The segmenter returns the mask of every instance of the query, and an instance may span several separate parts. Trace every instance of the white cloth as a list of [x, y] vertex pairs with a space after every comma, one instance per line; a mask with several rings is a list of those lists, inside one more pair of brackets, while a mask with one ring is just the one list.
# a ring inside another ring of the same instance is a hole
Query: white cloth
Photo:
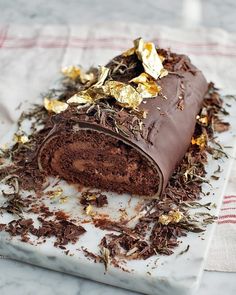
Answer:
[[[236, 72], [236, 36], [219, 29], [182, 30], [159, 26], [146, 26], [134, 24], [130, 25], [109, 23], [93, 26], [44, 26], [36, 25], [32, 27], [22, 26], [14, 26], [0, 27], [0, 136], [2, 137], [17, 118], [23, 109], [28, 108], [24, 101], [33, 102], [38, 102], [40, 98], [39, 94], [47, 90], [57, 78], [61, 67], [72, 64], [80, 64], [86, 67], [93, 65], [104, 64], [117, 54], [126, 49], [132, 47], [132, 40], [140, 36], [147, 40], [155, 41], [158, 46], [166, 48], [170, 47], [174, 51], [189, 55], [194, 64], [202, 70], [209, 81], [213, 81], [226, 94], [236, 94], [236, 86], [235, 82]], [[236, 271], [236, 167], [231, 174], [219, 220], [209, 253], [206, 269], [224, 271]], [[24, 104], [18, 109], [20, 103]]]

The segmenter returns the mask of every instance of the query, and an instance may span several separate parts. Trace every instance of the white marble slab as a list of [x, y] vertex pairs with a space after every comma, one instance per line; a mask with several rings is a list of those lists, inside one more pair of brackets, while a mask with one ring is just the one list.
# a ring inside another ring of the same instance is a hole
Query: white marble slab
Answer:
[[[141, 295], [141, 293], [134, 292], [96, 282], [62, 273], [48, 270], [47, 269], [25, 264], [14, 260], [6, 259], [2, 259], [0, 262], [1, 266], [0, 287], [0, 294], [3, 295], [60, 295], [112, 295]], [[200, 287], [195, 294], [200, 295], [220, 295], [224, 294], [229, 295], [235, 295], [235, 283], [236, 273], [210, 272], [204, 272], [203, 274]]]
[[[67, 248], [73, 256], [65, 255], [64, 251], [53, 246], [53, 238], [47, 239], [46, 243], [40, 244], [32, 237], [31, 240], [32, 244], [27, 244], [20, 241], [17, 237], [11, 238], [4, 232], [0, 232], [0, 254], [29, 263], [105, 283], [148, 294], [159, 295], [182, 294], [180, 295], [188, 294], [195, 290], [199, 283], [211, 238], [213, 233], [214, 225], [208, 225], [206, 232], [202, 235], [190, 233], [186, 238], [182, 238], [182, 242], [173, 255], [167, 257], [158, 255], [145, 261], [128, 261], [123, 265], [127, 272], [109, 265], [107, 272], [104, 271], [104, 265], [100, 263], [95, 263], [84, 256], [81, 250], [82, 246], [94, 253], [99, 254], [98, 246], [100, 239], [104, 236], [105, 232], [95, 227], [90, 223], [82, 224], [87, 231], [75, 245], [69, 245]], [[211, 179], [211, 186], [205, 184], [202, 190], [211, 194], [203, 198], [201, 203], [214, 202], [218, 208], [212, 208], [211, 213], [215, 215], [218, 213], [232, 162], [232, 156], [218, 161], [209, 160], [207, 167], [208, 177], [217, 169], [219, 163], [223, 169], [219, 182]], [[62, 181], [52, 190], [57, 190], [57, 187], [63, 188], [64, 194], [69, 196], [68, 202], [61, 204], [59, 200], [51, 200], [46, 196], [39, 201], [47, 205], [52, 210], [62, 210], [70, 213], [70, 216], [80, 222], [86, 218], [83, 212], [83, 208], [78, 201], [79, 194], [75, 188]], [[114, 220], [119, 219], [119, 212], [116, 208], [125, 208], [130, 218], [142, 212], [135, 211], [134, 208], [140, 207], [145, 200], [134, 197], [130, 200], [130, 196], [124, 195], [118, 197], [111, 193], [107, 193], [108, 199], [108, 207], [97, 209], [99, 214], [107, 214]], [[228, 119], [231, 124], [231, 128], [229, 132], [223, 133], [218, 136], [220, 143], [224, 146], [232, 146], [235, 141], [234, 135], [236, 134], [236, 103], [232, 100], [227, 102], [233, 105], [230, 109], [232, 115]], [[0, 217], [0, 223], [6, 223], [13, 218], [7, 213], [3, 213]], [[14, 131], [13, 129], [0, 144], [10, 143]], [[189, 251], [183, 255], [178, 255], [182, 250], [186, 249], [187, 245], [191, 245]], [[31, 217], [36, 221], [37, 215], [24, 213], [25, 218]], [[234, 148], [230, 148], [226, 151], [232, 154]], [[5, 201], [3, 195], [0, 199], [2, 203]], [[48, 186], [47, 190], [53, 189]]]

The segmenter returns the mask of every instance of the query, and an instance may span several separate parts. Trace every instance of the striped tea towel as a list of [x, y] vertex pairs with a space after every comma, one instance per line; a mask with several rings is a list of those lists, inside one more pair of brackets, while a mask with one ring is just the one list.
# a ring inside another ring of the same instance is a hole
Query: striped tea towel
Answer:
[[[103, 64], [120, 52], [132, 46], [132, 40], [140, 36], [147, 40], [155, 41], [160, 47], [170, 48], [174, 51], [189, 55], [194, 63], [202, 70], [209, 81], [214, 81], [217, 86], [221, 88], [224, 93], [231, 94], [236, 94], [236, 35], [230, 34], [220, 29], [209, 29], [186, 30], [157, 26], [147, 26], [135, 24], [110, 24], [99, 24], [95, 26], [49, 26], [36, 25], [32, 27], [22, 26], [0, 26], [0, 62], [1, 66], [0, 85], [0, 136], [3, 136], [22, 111], [21, 103], [30, 102], [37, 102], [42, 91], [48, 89], [58, 75], [58, 70], [63, 66], [73, 64], [80, 64], [86, 67], [93, 65]], [[225, 196], [213, 241], [209, 253], [206, 269], [224, 271], [236, 271], [236, 162], [235, 162]]]

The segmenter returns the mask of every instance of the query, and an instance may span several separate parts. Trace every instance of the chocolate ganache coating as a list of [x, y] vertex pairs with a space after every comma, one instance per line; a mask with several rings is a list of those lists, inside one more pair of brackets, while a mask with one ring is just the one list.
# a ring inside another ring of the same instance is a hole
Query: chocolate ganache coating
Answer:
[[[108, 101], [99, 103], [95, 106], [78, 109], [75, 105], [71, 105], [66, 111], [51, 117], [52, 129], [38, 150], [38, 161], [40, 169], [49, 174], [58, 175], [70, 182], [77, 183], [96, 188], [118, 192], [157, 197], [162, 193], [173, 171], [183, 157], [189, 146], [196, 122], [196, 117], [201, 107], [208, 85], [202, 73], [192, 64], [187, 56], [175, 54], [159, 48], [158, 53], [165, 57], [164, 66], [168, 71], [168, 75], [156, 81], [162, 90], [156, 97], [143, 100], [139, 107], [139, 114], [113, 103], [112, 98]], [[120, 55], [107, 64], [111, 74], [111, 79], [126, 83], [144, 71], [137, 57], [133, 55], [126, 57]], [[121, 71], [114, 71], [117, 64], [121, 64]], [[140, 120], [140, 110], [145, 116]]]

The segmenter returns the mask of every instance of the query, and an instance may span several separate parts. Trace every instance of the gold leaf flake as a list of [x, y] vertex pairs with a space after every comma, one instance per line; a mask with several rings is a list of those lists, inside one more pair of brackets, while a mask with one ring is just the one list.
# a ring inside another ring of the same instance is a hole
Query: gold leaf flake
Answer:
[[164, 68], [160, 70], [160, 73], [159, 78], [162, 78], [168, 75], [168, 71]]
[[81, 74], [81, 69], [79, 67], [75, 66], [67, 66], [69, 67], [64, 67], [61, 71], [63, 74], [64, 75], [69, 78], [73, 80], [76, 80]]
[[63, 191], [63, 189], [61, 188], [59, 188], [53, 192], [53, 196], [56, 197], [58, 197], [62, 195]]
[[181, 221], [183, 217], [183, 214], [178, 210], [171, 210], [168, 214], [164, 214], [159, 217], [159, 222], [164, 225], [168, 225], [170, 223], [177, 223]]
[[135, 52], [135, 48], [133, 48], [135, 47], [131, 48], [122, 53], [123, 58], [124, 57], [127, 57], [133, 55]]
[[206, 126], [208, 125], [208, 119], [207, 115], [204, 116], [200, 115], [202, 116], [197, 115], [196, 119], [202, 124]]
[[160, 216], [159, 219], [159, 223], [161, 223], [163, 225], [168, 225], [171, 221], [172, 220], [170, 216], [164, 214]]
[[162, 61], [157, 52], [154, 43], [148, 42], [144, 42], [142, 38], [141, 38], [134, 40], [134, 44], [136, 51], [136, 53], [140, 61], [142, 61], [142, 62], [145, 72], [155, 79], [163, 77], [168, 73], [164, 68], [162, 64]]
[[90, 203], [85, 209], [86, 215], [92, 216], [96, 213], [93, 212], [93, 207]]
[[50, 101], [47, 97], [45, 98], [44, 99], [44, 106], [47, 111], [56, 113], [60, 113], [64, 111], [68, 108], [68, 104], [55, 99], [50, 99]]
[[68, 197], [67, 196], [64, 196], [60, 197], [59, 203], [62, 204], [69, 202], [68, 201]]
[[142, 101], [142, 96], [130, 85], [128, 85], [124, 83], [116, 81], [107, 81], [103, 87], [104, 91], [106, 94], [111, 96], [116, 99], [117, 102], [122, 106], [128, 108], [132, 108], [134, 109], [138, 107]]
[[91, 82], [95, 80], [95, 76], [93, 72], [86, 72], [81, 68], [80, 68], [77, 66], [70, 66], [62, 69], [62, 73], [67, 77], [73, 80], [79, 79], [82, 84], [84, 84], [88, 82]]
[[183, 217], [182, 211], [181, 213], [179, 210], [174, 210], [176, 211], [171, 211], [170, 210], [169, 215], [172, 219], [172, 222], [175, 223], [177, 223], [181, 221]]
[[81, 71], [81, 73], [79, 77], [82, 84], [84, 84], [88, 82], [93, 83], [91, 82], [95, 81], [95, 76], [93, 72], [87, 72], [87, 73], [83, 71]]
[[93, 101], [93, 100], [88, 90], [83, 90], [85, 91], [82, 91], [74, 95], [69, 99], [68, 98], [67, 103], [72, 104], [70, 103], [81, 104], [87, 104], [87, 103], [91, 104]]
[[52, 191], [49, 191], [45, 193], [51, 198], [49, 199], [54, 199], [60, 197], [62, 195], [63, 191], [64, 190], [60, 187], [59, 186], [56, 190]]
[[197, 145], [202, 149], [206, 146], [207, 140], [207, 135], [204, 133], [202, 133], [199, 137], [195, 138], [193, 137], [191, 141], [191, 144], [196, 145]]
[[96, 195], [88, 195], [87, 197], [86, 195], [86, 200], [89, 201], [95, 201], [97, 199]]
[[142, 97], [143, 98], [147, 98], [156, 97], [161, 90], [161, 87], [157, 85], [156, 81], [150, 76], [146, 73], [142, 73], [137, 77], [136, 77], [129, 81], [134, 83], [139, 85], [138, 86], [136, 89], [136, 91], [138, 91]]
[[91, 104], [95, 102], [95, 101], [106, 97], [106, 95], [110, 95], [104, 92], [104, 83], [107, 78], [109, 71], [109, 69], [105, 67], [101, 66], [99, 72], [100, 70], [97, 82], [87, 89], [84, 90], [79, 92], [71, 97], [71, 98], [67, 100], [67, 103], [84, 104]]
[[136, 91], [138, 91], [142, 97], [143, 98], [147, 98], [156, 97], [161, 90], [161, 87], [160, 87], [156, 84], [147, 83], [143, 84], [140, 83], [136, 89]]
[[208, 120], [207, 116], [205, 117], [203, 117], [199, 118], [199, 122], [200, 122], [205, 125], [208, 125]]
[[149, 75], [145, 73], [141, 73], [140, 75], [130, 80], [129, 82], [132, 82], [137, 84], [141, 83], [145, 83], [151, 80], [152, 79], [148, 77], [150, 77]]
[[15, 134], [14, 137], [14, 141], [17, 143], [22, 143], [23, 144], [29, 141], [29, 138], [25, 135]]

